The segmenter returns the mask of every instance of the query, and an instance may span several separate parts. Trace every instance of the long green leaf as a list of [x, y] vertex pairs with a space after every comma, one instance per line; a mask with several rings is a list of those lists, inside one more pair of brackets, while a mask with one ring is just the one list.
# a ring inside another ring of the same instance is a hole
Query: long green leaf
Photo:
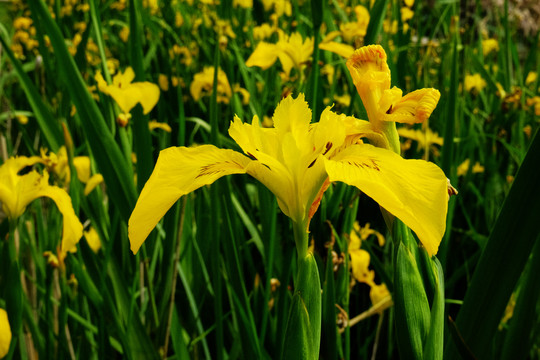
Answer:
[[35, 117], [48, 145], [53, 152], [57, 152], [63, 142], [62, 139], [62, 134], [59, 122], [55, 120], [53, 114], [41, 98], [36, 87], [32, 82], [30, 78], [23, 69], [23, 65], [16, 59], [10, 47], [2, 36], [0, 34], [0, 42], [3, 49], [9, 58], [15, 68], [22, 87], [26, 94], [29, 103], [34, 113]]
[[[474, 354], [480, 359], [492, 359], [491, 351], [493, 338], [511, 294], [514, 289], [528, 259], [534, 244], [539, 234], [538, 219], [540, 212], [540, 192], [535, 190], [540, 182], [540, 172], [537, 167], [540, 162], [540, 137], [537, 132], [521, 166], [500, 212], [485, 249], [479, 261], [467, 292], [456, 322], [459, 330], [464, 340]], [[447, 350], [445, 359], [458, 359], [455, 345], [451, 344]]]

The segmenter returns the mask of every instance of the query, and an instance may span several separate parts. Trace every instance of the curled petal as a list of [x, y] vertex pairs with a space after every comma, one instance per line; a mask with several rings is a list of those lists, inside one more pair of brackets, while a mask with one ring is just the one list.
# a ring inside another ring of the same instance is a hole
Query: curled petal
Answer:
[[128, 223], [128, 233], [131, 245], [131, 250], [136, 253], [151, 231], [174, 203], [181, 197], [205, 185], [210, 184], [225, 175], [246, 173], [246, 167], [252, 160], [235, 151], [220, 149], [210, 144], [191, 148], [183, 147], [173, 147], [161, 151], [153, 172], [142, 191]]
[[389, 121], [405, 123], [420, 123], [428, 119], [435, 108], [440, 98], [440, 93], [438, 90], [431, 88], [426, 88], [424, 89], [416, 90], [404, 96], [386, 111], [382, 118], [385, 121]]
[[56, 204], [63, 217], [63, 232], [61, 250], [63, 254], [76, 251], [76, 246], [83, 234], [83, 226], [74, 211], [71, 199], [66, 191], [56, 186], [45, 186], [36, 195], [36, 197], [50, 197]]
[[382, 207], [401, 220], [414, 231], [430, 255], [436, 254], [440, 242], [445, 231], [447, 207], [447, 182], [446, 177], [440, 168], [433, 164], [422, 160], [406, 160], [391, 151], [374, 147], [366, 144], [352, 146], [344, 150], [332, 159], [325, 159], [325, 165], [330, 181], [341, 181], [358, 188], [377, 202]]
[[[369, 45], [355, 50], [352, 56], [348, 59], [346, 64], [351, 74], [354, 83], [365, 104], [363, 93], [365, 91], [369, 91], [371, 87], [377, 87], [383, 91], [390, 87], [390, 70], [387, 64], [387, 57], [383, 48], [379, 45]], [[367, 85], [368, 89], [362, 89]]]

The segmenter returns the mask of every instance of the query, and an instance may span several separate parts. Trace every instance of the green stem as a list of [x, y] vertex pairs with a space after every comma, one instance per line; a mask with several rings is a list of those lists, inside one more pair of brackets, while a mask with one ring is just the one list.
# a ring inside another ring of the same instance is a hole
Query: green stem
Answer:
[[308, 242], [308, 235], [305, 222], [300, 222], [300, 223], [293, 221], [293, 231], [298, 255], [298, 259], [303, 259], [307, 256]]

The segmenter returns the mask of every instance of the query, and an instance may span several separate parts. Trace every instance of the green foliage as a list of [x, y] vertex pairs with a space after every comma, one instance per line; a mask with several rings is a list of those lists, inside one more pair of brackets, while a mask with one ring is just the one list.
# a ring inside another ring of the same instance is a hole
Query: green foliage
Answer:
[[[78, 2], [31, 0], [24, 2], [0, 2], [0, 163], [13, 156], [40, 156], [42, 151], [57, 154], [66, 146], [65, 164], [71, 178], [61, 174], [61, 162], [34, 165], [40, 174], [48, 170], [51, 184], [66, 189], [85, 230], [96, 229], [101, 247], [95, 252], [89, 245], [91, 235], [84, 235], [74, 253], [58, 256], [63, 217], [50, 200], [34, 200], [17, 220], [10, 222], [0, 204], [0, 307], [8, 311], [13, 338], [7, 358], [62, 358], [277, 359], [377, 359], [540, 358], [540, 289], [537, 284], [540, 251], [537, 221], [539, 210], [539, 79], [529, 74], [539, 71], [538, 29], [528, 25], [525, 12], [519, 22], [511, 1], [502, 9], [480, 5], [463, 7], [457, 1], [416, 2], [411, 6], [402, 1], [284, 1], [269, 5], [257, 0], [246, 9], [236, 1], [99, 1]], [[367, 118], [341, 55], [317, 48], [331, 31], [342, 31], [358, 20], [355, 5], [365, 5], [371, 17], [363, 35], [337, 34], [333, 41], [354, 46], [381, 44], [387, 52], [393, 83], [407, 93], [427, 86], [439, 89], [442, 97], [428, 122], [401, 126], [423, 135], [415, 140], [401, 136], [403, 158], [431, 160], [442, 168], [459, 194], [450, 198], [446, 232], [436, 258], [430, 258], [409, 230], [395, 218], [393, 234], [385, 225], [393, 221], [370, 198], [341, 183], [329, 186], [309, 227], [310, 256], [297, 260], [292, 224], [280, 211], [274, 195], [249, 177], [229, 177], [184, 197], [171, 209], [135, 256], [130, 250], [127, 223], [139, 193], [152, 171], [159, 151], [168, 147], [213, 144], [239, 150], [226, 131], [235, 114], [249, 124], [255, 115], [267, 125], [279, 100], [287, 94], [305, 92], [316, 122], [326, 105], [339, 113]], [[120, 107], [97, 86], [96, 73], [101, 72], [107, 83], [131, 65], [136, 81], [162, 85], [158, 103], [147, 116], [137, 104], [126, 127], [119, 124]], [[245, 66], [260, 41], [276, 44], [282, 36], [296, 32], [314, 39], [314, 51], [286, 74], [279, 59], [267, 69]], [[369, 255], [374, 284], [387, 286], [393, 305], [378, 311], [369, 290], [375, 287], [357, 280], [351, 272], [350, 243], [357, 222], [388, 236], [384, 246], [373, 233], [361, 240], [361, 249]], [[101, 174], [105, 181], [87, 195], [76, 164], [77, 156], [88, 156], [91, 174]], [[469, 90], [468, 75], [478, 74], [486, 84]], [[431, 130], [441, 136], [444, 145], [422, 141]], [[494, 39], [499, 48], [485, 54], [482, 42]], [[171, 132], [148, 128], [152, 120], [170, 126]], [[202, 84], [199, 76], [207, 66], [214, 71]], [[262, 24], [270, 25], [270, 33], [262, 37]], [[193, 93], [194, 84], [201, 84], [201, 97]], [[401, 16], [412, 10], [410, 20]]]

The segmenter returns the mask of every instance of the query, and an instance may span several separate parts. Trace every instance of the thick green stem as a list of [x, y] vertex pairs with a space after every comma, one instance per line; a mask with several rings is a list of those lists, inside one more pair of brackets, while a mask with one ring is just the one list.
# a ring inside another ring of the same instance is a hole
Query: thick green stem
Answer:
[[309, 244], [308, 238], [307, 225], [303, 222], [297, 222], [293, 221], [293, 232], [299, 260], [304, 258], [307, 256], [308, 242]]

